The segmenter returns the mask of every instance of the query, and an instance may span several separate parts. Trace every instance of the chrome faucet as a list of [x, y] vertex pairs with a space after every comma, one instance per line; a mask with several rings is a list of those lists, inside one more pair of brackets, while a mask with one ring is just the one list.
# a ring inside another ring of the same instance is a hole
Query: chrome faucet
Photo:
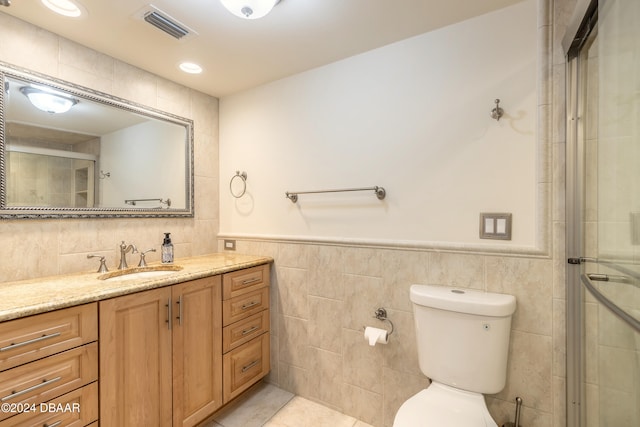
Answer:
[[156, 250], [157, 249], [153, 248], [146, 251], [140, 252], [140, 260], [138, 266], [139, 267], [146, 267], [147, 265], [145, 257], [146, 253], [151, 252], [156, 252]]
[[137, 249], [135, 245], [131, 244], [127, 246], [124, 241], [122, 241], [120, 247], [120, 263], [118, 269], [120, 270], [128, 268], [128, 265], [126, 259], [126, 254], [130, 251], [133, 253], [138, 253]]
[[92, 254], [87, 255], [87, 259], [94, 258], [99, 258], [100, 260], [100, 266], [98, 270], [96, 271], [99, 273], [104, 273], [108, 272], [108, 269], [106, 265], [106, 259], [104, 256]]

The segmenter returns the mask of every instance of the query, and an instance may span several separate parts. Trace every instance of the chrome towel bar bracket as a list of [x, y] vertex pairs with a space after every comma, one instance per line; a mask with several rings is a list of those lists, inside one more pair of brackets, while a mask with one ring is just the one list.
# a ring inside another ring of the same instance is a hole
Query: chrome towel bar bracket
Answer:
[[379, 200], [383, 200], [386, 196], [386, 192], [384, 188], [379, 186], [373, 186], [375, 187], [360, 188], [338, 189], [327, 190], [307, 191], [286, 192], [285, 194], [287, 198], [291, 200], [292, 203], [296, 203], [298, 200], [298, 195], [303, 194], [333, 193], [340, 192], [366, 191], [375, 191], [376, 196]]

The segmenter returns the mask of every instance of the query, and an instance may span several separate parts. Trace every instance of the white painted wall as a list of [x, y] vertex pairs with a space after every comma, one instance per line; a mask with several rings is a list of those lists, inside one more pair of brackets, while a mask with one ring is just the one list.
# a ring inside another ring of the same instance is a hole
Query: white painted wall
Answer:
[[[514, 221], [512, 245], [531, 247], [535, 246], [536, 176], [536, 0], [528, 0], [511, 7], [221, 99], [220, 109], [220, 227], [222, 235], [268, 236], [319, 239], [348, 239], [387, 242], [439, 242], [459, 244], [505, 244], [478, 238], [479, 212], [512, 212]], [[371, 192], [301, 196], [295, 205], [285, 198], [285, 192], [383, 185], [388, 197], [380, 202]], [[238, 200], [230, 196], [229, 181], [237, 170], [248, 172], [247, 194]], [[498, 97], [507, 114], [498, 122], [488, 116]]]
[[[101, 206], [112, 207], [132, 207], [123, 203], [127, 199], [171, 199], [172, 203], [171, 208], [185, 209], [185, 145], [176, 144], [177, 141], [186, 139], [184, 127], [158, 121], [149, 121], [101, 137], [100, 169], [110, 173], [110, 177], [100, 180]], [[165, 206], [157, 202], [141, 202], [135, 206], [145, 208]]]

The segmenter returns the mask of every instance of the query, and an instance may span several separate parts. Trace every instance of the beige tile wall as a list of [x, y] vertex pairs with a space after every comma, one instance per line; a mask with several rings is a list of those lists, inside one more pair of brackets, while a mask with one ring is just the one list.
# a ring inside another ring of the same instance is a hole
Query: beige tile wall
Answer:
[[[554, 261], [550, 259], [337, 246], [253, 241], [237, 241], [237, 251], [272, 256], [275, 260], [272, 291], [272, 370], [270, 381], [290, 391], [346, 413], [374, 426], [391, 426], [396, 411], [405, 400], [428, 384], [418, 367], [412, 309], [407, 293], [412, 283], [436, 284], [514, 294], [519, 304], [513, 319], [507, 385], [503, 391], [488, 398], [489, 408], [500, 424], [514, 418], [514, 398], [519, 395], [524, 401], [522, 425], [531, 426], [562, 426], [564, 394], [563, 326], [564, 300], [554, 297]], [[377, 307], [385, 307], [396, 328], [388, 345], [371, 346], [364, 340], [362, 326], [367, 325], [381, 327], [386, 326], [372, 317]]]
[[[0, 61], [42, 73], [194, 120], [195, 148], [195, 219], [172, 219], [10, 220], [0, 221], [0, 282], [97, 269], [98, 265], [95, 261], [85, 259], [88, 252], [106, 256], [111, 269], [117, 265], [117, 247], [121, 239], [135, 244], [141, 249], [158, 248], [162, 242], [163, 232], [172, 232], [177, 257], [210, 253], [216, 250], [216, 237], [218, 230], [218, 100], [146, 72], [110, 57], [72, 42], [0, 12]], [[159, 260], [159, 251], [146, 256], [149, 261]]]
[[9, 152], [6, 157], [7, 173], [10, 178], [7, 190], [7, 205], [12, 206], [36, 205], [45, 206], [71, 206], [74, 201], [72, 189], [73, 177], [73, 160], [66, 158], [47, 156], [28, 153]]

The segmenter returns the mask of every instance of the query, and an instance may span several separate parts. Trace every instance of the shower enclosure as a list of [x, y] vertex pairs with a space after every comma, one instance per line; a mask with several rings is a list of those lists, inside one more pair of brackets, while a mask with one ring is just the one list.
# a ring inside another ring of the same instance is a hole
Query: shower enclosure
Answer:
[[576, 18], [563, 42], [568, 55], [567, 96], [567, 239], [569, 265], [567, 271], [567, 426], [575, 427], [640, 426], [640, 24], [640, 0], [578, 0]]

